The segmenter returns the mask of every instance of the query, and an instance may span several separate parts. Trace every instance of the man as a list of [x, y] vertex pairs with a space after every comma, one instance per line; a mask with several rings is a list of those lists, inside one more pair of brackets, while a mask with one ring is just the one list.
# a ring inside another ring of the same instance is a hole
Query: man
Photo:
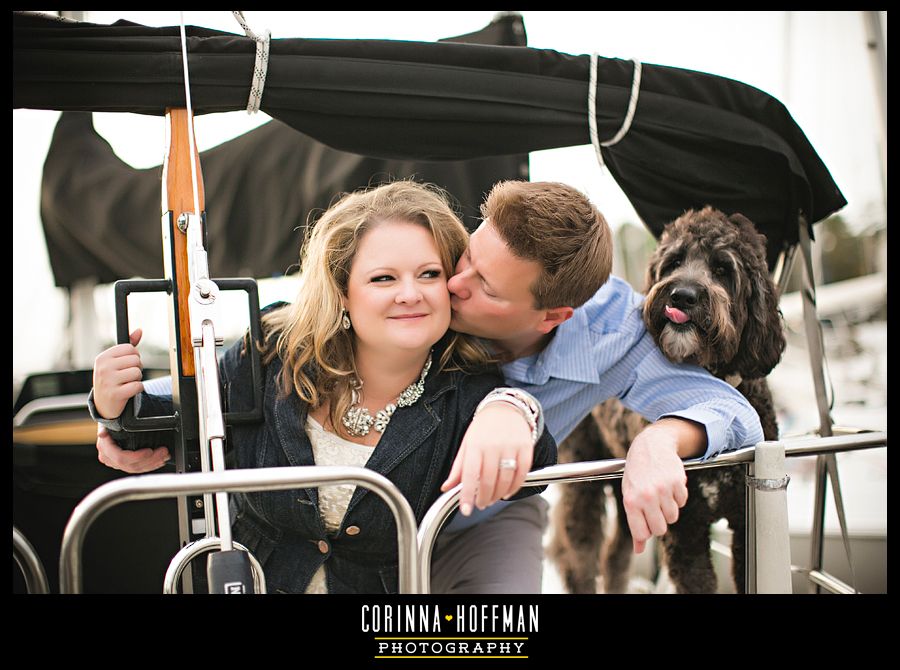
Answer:
[[[507, 383], [529, 392], [540, 400], [547, 425], [557, 442], [562, 442], [594, 405], [614, 396], [652, 422], [634, 441], [629, 450], [623, 477], [624, 501], [636, 553], [642, 552], [649, 537], [663, 535], [687, 500], [686, 477], [682, 459], [706, 457], [763, 440], [758, 416], [739, 392], [698, 367], [672, 364], [664, 358], [643, 326], [640, 310], [642, 298], [619, 278], [611, 277], [612, 237], [603, 215], [576, 189], [552, 182], [510, 182], [497, 183], [482, 207], [483, 223], [471, 236], [470, 245], [449, 282], [453, 315], [450, 328], [489, 339], [502, 361]], [[542, 536], [547, 523], [546, 502], [540, 495], [513, 503], [489, 504], [520, 486], [530, 464], [531, 446], [527, 431], [500, 430], [497, 426], [509, 426], [509, 412], [519, 411], [505, 403], [492, 403], [476, 416], [467, 433], [444, 490], [464, 480], [459, 515], [440, 533], [432, 565], [432, 593], [540, 593], [543, 557]], [[499, 441], [519, 465], [512, 483], [481, 480], [476, 491], [471, 474], [482, 470], [482, 447]], [[163, 465], [164, 451], [124, 452], [101, 430], [97, 445], [101, 462], [132, 472], [139, 462], [149, 469]]]
[[[650, 537], [664, 534], [688, 499], [683, 459], [710, 455], [760, 442], [763, 437], [758, 415], [735, 389], [697, 367], [672, 364], [664, 358], [644, 328], [640, 312], [642, 297], [619, 278], [611, 277], [612, 235], [601, 213], [578, 190], [556, 183], [503, 182], [496, 185], [482, 207], [483, 224], [471, 235], [469, 247], [448, 284], [453, 312], [451, 328], [489, 339], [503, 359], [506, 381], [540, 399], [549, 431], [561, 443], [594, 405], [614, 396], [652, 422], [633, 442], [628, 452], [623, 477], [623, 498], [636, 553], [641, 553]], [[431, 591], [455, 593], [540, 593], [543, 532], [546, 526], [546, 503], [538, 496], [514, 503], [499, 503], [467, 519], [464, 514], [473, 503], [481, 509], [491, 502], [490, 496], [464, 487], [459, 504], [463, 513], [447, 526], [435, 545]], [[478, 469], [478, 444], [511, 438], [498, 428], [501, 408], [497, 403], [474, 418], [444, 489], [455, 485], [466, 468]], [[517, 458], [528, 458], [528, 445], [517, 450]]]

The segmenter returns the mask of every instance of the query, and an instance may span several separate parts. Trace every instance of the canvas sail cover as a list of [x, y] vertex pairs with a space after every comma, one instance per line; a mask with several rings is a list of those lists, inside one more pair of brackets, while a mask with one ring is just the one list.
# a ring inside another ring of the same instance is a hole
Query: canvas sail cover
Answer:
[[[590, 57], [522, 46], [370, 40], [290, 39], [273, 39], [261, 109], [280, 122], [334, 149], [384, 159], [447, 161], [526, 154], [531, 151], [591, 143], [587, 118]], [[775, 98], [751, 86], [719, 76], [644, 63], [637, 107], [631, 128], [619, 143], [602, 149], [604, 162], [645, 224], [656, 235], [685, 209], [709, 205], [748, 216], [767, 237], [770, 266], [783, 248], [797, 241], [800, 215], [811, 225], [847, 204], [830, 173], [786, 108]], [[14, 15], [13, 107], [83, 111], [125, 111], [150, 114], [185, 105], [179, 28], [150, 28], [121, 22], [111, 26], [64, 22], [32, 15]], [[192, 98], [196, 114], [245, 109], [256, 54], [252, 38], [191, 26], [187, 29]], [[613, 137], [622, 124], [632, 91], [633, 62], [599, 56], [596, 92], [596, 123], [600, 139]], [[208, 210], [216, 207], [209, 195]]]

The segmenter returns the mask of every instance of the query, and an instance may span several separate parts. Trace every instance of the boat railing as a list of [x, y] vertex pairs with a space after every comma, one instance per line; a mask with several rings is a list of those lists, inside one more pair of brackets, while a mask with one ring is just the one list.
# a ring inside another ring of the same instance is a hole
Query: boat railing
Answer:
[[[81, 552], [85, 535], [97, 516], [123, 502], [227, 491], [232, 492], [268, 491], [347, 483], [368, 487], [385, 501], [398, 523], [399, 589], [402, 594], [429, 593], [431, 557], [438, 533], [458, 504], [461, 486], [455, 487], [438, 498], [425, 515], [418, 529], [409, 503], [387, 478], [363, 467], [297, 466], [201, 473], [140, 475], [114, 480], [95, 489], [75, 508], [64, 532], [60, 558], [60, 587], [62, 593], [80, 593], [82, 588]], [[786, 490], [788, 482], [785, 458], [831, 455], [852, 450], [887, 447], [887, 432], [834, 429], [846, 433], [827, 437], [803, 436], [762, 443], [702, 461], [685, 461], [686, 471], [741, 465], [747, 470], [746, 583], [748, 593], [791, 593], [791, 571], [804, 571], [811, 583], [837, 593], [854, 593], [855, 589], [815, 565], [808, 569], [794, 568], [790, 561]], [[622, 478], [624, 459], [557, 464], [528, 473], [524, 487]], [[215, 549], [215, 538], [210, 538], [204, 546], [186, 546], [172, 562], [181, 566], [202, 551]], [[166, 592], [172, 592], [174, 570], [171, 566], [166, 578]], [[839, 515], [844, 515], [839, 490], [834, 495]], [[820, 523], [814, 526], [821, 535], [824, 524]]]
[[42, 563], [34, 548], [24, 535], [13, 525], [13, 557], [24, 577], [28, 594], [46, 594], [50, 592], [48, 580]]
[[[685, 461], [686, 471], [740, 465], [747, 469], [746, 489], [747, 503], [745, 581], [748, 593], [791, 593], [791, 571], [805, 573], [813, 584], [837, 593], [853, 593], [856, 589], [822, 570], [821, 564], [804, 569], [791, 566], [786, 491], [788, 479], [785, 469], [785, 458], [831, 455], [840, 452], [887, 446], [887, 433], [834, 428], [844, 434], [827, 437], [802, 436], [773, 441], [722, 454], [705, 461]], [[527, 474], [525, 487], [590, 481], [621, 479], [625, 462], [623, 458], [553, 465]], [[457, 506], [462, 486], [458, 485], [445, 493], [432, 505], [420, 525], [418, 534], [420, 585], [423, 593], [430, 593], [430, 571], [432, 552], [440, 529]], [[835, 492], [835, 500], [839, 515], [843, 517], [843, 506], [839, 488]], [[814, 525], [819, 537], [814, 539], [821, 545], [824, 523], [819, 523]]]
[[[60, 556], [60, 593], [82, 593], [82, 569], [81, 554], [86, 534], [92, 524], [101, 514], [120, 503], [208, 493], [270, 491], [342, 484], [351, 484], [367, 488], [384, 500], [396, 520], [398, 532], [397, 540], [399, 559], [399, 591], [404, 594], [421, 592], [418, 582], [420, 572], [416, 564], [417, 553], [415, 516], [407, 500], [396, 486], [384, 476], [366, 468], [345, 466], [294, 466], [284, 467], [170, 474], [151, 474], [126, 477], [109, 482], [93, 490], [75, 507], [64, 531]], [[176, 564], [181, 567], [185, 558], [184, 549], [174, 558], [167, 576], [167, 585]], [[208, 538], [208, 542], [195, 546], [190, 558], [199, 551], [212, 549], [216, 538]], [[257, 589], [261, 583], [255, 579]]]

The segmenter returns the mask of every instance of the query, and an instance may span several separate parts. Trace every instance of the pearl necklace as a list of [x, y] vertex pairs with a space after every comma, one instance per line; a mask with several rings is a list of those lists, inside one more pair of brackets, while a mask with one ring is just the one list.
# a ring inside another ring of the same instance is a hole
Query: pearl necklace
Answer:
[[424, 381], [432, 362], [431, 352], [428, 357], [418, 381], [411, 384], [399, 395], [396, 401], [379, 410], [373, 418], [367, 408], [359, 405], [359, 390], [362, 386], [362, 382], [356, 379], [352, 389], [351, 405], [342, 418], [342, 422], [351, 436], [362, 437], [369, 433], [370, 427], [374, 427], [376, 431], [383, 433], [397, 408], [409, 406], [413, 404], [420, 398], [424, 391]]

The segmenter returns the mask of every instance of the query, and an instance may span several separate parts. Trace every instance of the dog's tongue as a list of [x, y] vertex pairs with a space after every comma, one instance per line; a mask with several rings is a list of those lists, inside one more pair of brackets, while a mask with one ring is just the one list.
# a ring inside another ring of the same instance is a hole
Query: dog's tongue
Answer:
[[667, 318], [675, 323], [682, 324], [690, 320], [690, 317], [681, 310], [666, 305], [664, 311]]

